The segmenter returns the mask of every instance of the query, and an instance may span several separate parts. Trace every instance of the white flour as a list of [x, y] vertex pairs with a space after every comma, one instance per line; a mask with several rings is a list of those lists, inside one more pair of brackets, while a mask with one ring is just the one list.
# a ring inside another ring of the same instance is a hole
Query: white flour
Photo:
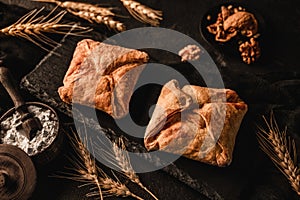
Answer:
[[41, 107], [30, 105], [27, 110], [39, 119], [43, 127], [41, 131], [37, 131], [36, 136], [30, 141], [24, 136], [21, 133], [22, 130], [18, 130], [17, 127], [20, 127], [21, 123], [21, 116], [15, 111], [12, 116], [10, 116], [2, 121], [0, 125], [0, 143], [8, 144], [16, 146], [20, 148], [24, 151], [30, 156], [34, 155], [41, 152], [51, 145], [55, 138], [57, 133], [58, 127], [58, 119], [56, 115], [51, 110]]

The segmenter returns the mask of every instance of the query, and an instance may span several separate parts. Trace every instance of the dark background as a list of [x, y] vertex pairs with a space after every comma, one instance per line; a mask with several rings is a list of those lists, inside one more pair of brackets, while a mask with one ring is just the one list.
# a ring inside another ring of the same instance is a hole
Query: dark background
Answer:
[[[300, 85], [299, 76], [298, 48], [300, 44], [300, 9], [298, 1], [285, 0], [235, 1], [259, 16], [262, 22], [261, 33], [262, 57], [258, 62], [252, 65], [244, 65], [237, 54], [230, 49], [207, 43], [200, 33], [201, 20], [206, 13], [213, 12], [215, 7], [229, 2], [228, 1], [190, 0], [185, 1], [181, 0], [168, 1], [164, 0], [142, 1], [147, 5], [163, 11], [164, 17], [161, 27], [174, 29], [190, 36], [206, 48], [216, 60], [226, 87], [235, 90], [249, 106], [249, 110], [244, 119], [237, 137], [233, 161], [228, 168], [218, 168], [183, 158], [178, 159], [175, 163], [177, 168], [187, 173], [201, 184], [205, 183], [225, 199], [298, 199], [285, 178], [263, 152], [259, 148], [256, 138], [257, 126], [262, 124], [262, 115], [269, 116], [270, 111], [273, 110], [280, 127], [283, 128], [287, 125], [289, 135], [295, 138], [299, 150], [299, 128], [300, 120], [299, 105], [300, 93], [298, 89]], [[60, 59], [53, 56], [41, 61], [48, 53], [22, 39], [0, 36], [0, 50], [9, 55], [4, 64], [10, 68], [16, 79], [20, 82], [22, 78], [30, 83], [29, 85], [22, 84], [24, 97], [29, 101], [41, 101], [47, 103], [58, 110], [63, 123], [73, 122], [70, 118], [65, 115], [69, 113], [56, 95], [56, 88], [62, 84], [62, 79], [70, 61], [75, 44], [73, 40], [67, 41], [64, 47], [58, 51], [64, 54], [66, 59]], [[32, 199], [84, 199], [88, 188], [77, 188], [80, 183], [48, 177], [53, 173], [64, 170], [64, 166], [68, 164], [63, 155], [72, 152], [66, 142], [61, 154], [53, 163], [43, 167], [38, 167], [38, 184]], [[168, 170], [160, 170], [155, 172], [140, 174], [142, 182], [161, 199], [208, 199], [202, 193], [186, 185], [170, 174]], [[18, 1], [0, 0], [0, 26], [4, 27], [14, 22], [29, 10], [46, 5], [46, 10], [53, 9], [50, 5], [27, 1]], [[92, 37], [97, 40], [101, 40], [115, 33], [102, 26], [92, 25], [95, 30]], [[0, 111], [1, 115], [13, 105], [8, 96], [0, 85]], [[159, 88], [146, 88], [131, 101], [136, 101], [139, 109], [145, 105], [137, 102], [145, 102], [151, 104], [150, 100], [140, 99], [146, 91], [152, 90], [152, 102], [159, 93]], [[159, 56], [154, 52], [152, 56], [162, 63], [173, 63], [178, 58], [163, 54]], [[133, 19], [120, 19], [124, 22], [128, 29], [145, 26]], [[107, 126], [115, 131], [120, 132], [114, 125], [113, 120], [102, 113], [100, 117], [106, 122], [102, 126]], [[119, 12], [128, 15], [119, 2], [106, 0], [103, 4], [120, 8]], [[171, 67], [188, 74], [190, 69], [185, 64], [178, 64], [174, 63]], [[147, 199], [151, 198], [134, 185], [129, 185], [130, 189]], [[91, 25], [71, 15], [65, 17], [73, 21], [81, 21], [83, 25]], [[196, 85], [198, 79], [191, 74], [189, 78]], [[88, 1], [94, 3], [100, 3], [97, 1]], [[187, 67], [187, 72], [181, 69]], [[134, 107], [131, 113], [135, 113]]]

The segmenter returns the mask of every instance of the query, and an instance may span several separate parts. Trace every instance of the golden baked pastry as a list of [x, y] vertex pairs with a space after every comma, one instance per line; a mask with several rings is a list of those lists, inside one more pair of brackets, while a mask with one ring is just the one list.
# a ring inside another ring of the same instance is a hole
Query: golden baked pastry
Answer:
[[120, 118], [126, 115], [129, 109], [129, 102], [131, 97], [137, 80], [144, 67], [144, 63], [148, 62], [149, 58], [147, 53], [140, 51], [98, 42], [88, 39], [84, 39], [78, 43], [68, 70], [64, 78], [63, 83], [64, 85], [57, 90], [61, 99], [68, 104], [75, 103], [88, 106], [93, 107], [106, 112], [115, 118]]
[[235, 139], [241, 123], [244, 116], [247, 111], [247, 106], [238, 96], [234, 91], [227, 89], [215, 89], [202, 87], [198, 86], [188, 85], [180, 89], [177, 81], [172, 80], [163, 87], [150, 121], [146, 130], [144, 142], [147, 150], [161, 150], [172, 153], [182, 155], [188, 158], [213, 165], [222, 166], [226, 166], [230, 164], [232, 160], [232, 155], [235, 143]]

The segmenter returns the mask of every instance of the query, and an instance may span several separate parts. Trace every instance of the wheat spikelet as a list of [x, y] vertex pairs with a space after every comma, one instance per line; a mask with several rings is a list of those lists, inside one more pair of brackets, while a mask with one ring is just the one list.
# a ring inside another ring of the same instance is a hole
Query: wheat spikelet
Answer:
[[[72, 180], [85, 183], [85, 184], [78, 186], [81, 187], [89, 185], [96, 185], [96, 187], [91, 189], [93, 192], [99, 196], [101, 200], [103, 200], [103, 196], [100, 181], [98, 177], [98, 168], [94, 159], [92, 159], [90, 154], [85, 145], [87, 141], [82, 142], [79, 137], [78, 137], [74, 131], [72, 131], [72, 136], [68, 134], [67, 134], [71, 144], [74, 150], [76, 155], [68, 158], [72, 165], [72, 168], [69, 169], [75, 172], [73, 173], [60, 173], [60, 175], [56, 175], [53, 177], [59, 178], [63, 178]], [[85, 196], [89, 196], [88, 194]]]
[[71, 135], [67, 134], [70, 140], [72, 146], [76, 153], [76, 157], [68, 158], [72, 164], [72, 168], [69, 168], [74, 172], [68, 173], [60, 173], [60, 175], [56, 175], [53, 177], [59, 178], [63, 178], [85, 183], [79, 186], [80, 187], [92, 185], [95, 185], [95, 187], [91, 187], [90, 192], [85, 195], [88, 197], [100, 197], [101, 200], [103, 200], [103, 197], [113, 196], [122, 197], [127, 197], [131, 196], [139, 200], [143, 200], [142, 198], [136, 195], [129, 190], [126, 185], [121, 183], [115, 175], [116, 180], [109, 177], [101, 168], [96, 165], [95, 159], [92, 159], [90, 154], [86, 147], [87, 143], [87, 136], [86, 136], [83, 143], [73, 130]]
[[87, 3], [83, 3], [77, 2], [67, 1], [63, 2], [55, 0], [35, 0], [33, 1], [43, 2], [54, 3], [58, 5], [59, 7], [63, 8], [70, 13], [74, 15], [84, 19], [92, 23], [104, 24], [111, 29], [115, 30], [120, 32], [125, 30], [125, 28], [124, 24], [120, 22], [113, 19], [113, 16], [116, 16], [116, 14], [112, 12], [112, 8], [109, 8], [101, 7]]
[[79, 2], [65, 1], [63, 2], [55, 0], [34, 0], [32, 1], [41, 2], [50, 3], [54, 3], [60, 7], [68, 10], [77, 11], [84, 11], [92, 13], [97, 14], [104, 16], [115, 16], [115, 15], [112, 11], [111, 12], [112, 8], [109, 8], [97, 6], [92, 4]]
[[[99, 172], [100, 175], [99, 180], [101, 187], [103, 190], [103, 196], [106, 197], [114, 196], [119, 197], [133, 197], [139, 200], [143, 200], [142, 198], [136, 195], [129, 190], [126, 186], [126, 185], [121, 183], [115, 175], [116, 180], [113, 179], [108, 176], [102, 169], [98, 168]], [[98, 193], [92, 192], [87, 195], [89, 197], [99, 196], [98, 195]]]
[[[115, 143], [113, 145], [113, 150], [115, 154], [115, 157], [124, 175], [128, 177], [130, 181], [134, 182], [151, 195], [154, 199], [158, 200], [158, 198], [146, 187], [142, 184], [139, 178], [132, 167], [131, 163], [130, 162], [129, 156], [124, 143], [123, 139], [120, 137], [118, 142], [119, 144], [119, 146]], [[121, 148], [119, 148], [120, 145]]]
[[116, 169], [121, 173], [127, 177], [130, 181], [137, 184], [138, 185], [148, 193], [155, 199], [157, 200], [158, 199], [148, 188], [144, 186], [135, 172], [130, 162], [130, 159], [123, 140], [121, 136], [117, 142], [111, 143], [107, 143], [99, 138], [98, 137], [98, 141], [102, 143], [101, 147], [98, 142], [96, 145], [95, 144], [96, 153], [109, 163]]
[[153, 26], [159, 26], [160, 20], [162, 20], [162, 12], [157, 10], [152, 9], [140, 3], [133, 0], [120, 0], [131, 15], [136, 19], [144, 23], [147, 23]]
[[110, 16], [104, 16], [95, 14], [90, 12], [84, 11], [75, 11], [67, 10], [74, 15], [82, 18], [92, 23], [95, 22], [99, 24], [104, 24], [109, 28], [120, 32], [125, 31], [126, 28], [125, 28], [124, 24], [120, 22], [115, 20]]
[[43, 8], [38, 10], [36, 9], [31, 11], [27, 14], [22, 17], [15, 23], [7, 27], [0, 30], [0, 33], [6, 35], [20, 37], [28, 40], [40, 47], [46, 50], [49, 50], [42, 45], [47, 45], [51, 47], [54, 47], [59, 44], [42, 33], [50, 33], [61, 34], [66, 35], [66, 34], [79, 36], [92, 30], [91, 29], [84, 27], [79, 26], [73, 23], [69, 23], [61, 24], [60, 22], [66, 13], [65, 11], [60, 12], [52, 17], [50, 16], [53, 14], [54, 10], [50, 12], [47, 16], [41, 16], [37, 17], [43, 9]]
[[116, 181], [108, 176], [102, 169], [96, 166], [95, 161], [91, 159], [90, 155], [84, 144], [80, 140], [77, 136], [75, 136], [76, 140], [75, 144], [78, 149], [80, 156], [84, 159], [82, 159], [85, 164], [86, 168], [87, 169], [80, 173], [89, 179], [93, 179], [93, 180], [98, 183], [95, 185], [98, 187], [91, 188], [92, 192], [89, 193], [85, 196], [89, 197], [93, 197], [97, 196], [104, 197], [112, 196], [123, 197], [128, 197], [130, 196], [140, 200], [142, 200], [142, 198], [134, 194], [123, 184], [116, 178], [118, 180]]
[[[261, 129], [258, 133], [258, 139], [260, 146], [265, 153], [270, 157], [279, 170], [283, 173], [290, 183], [292, 187], [299, 196], [300, 194], [300, 178], [299, 169], [297, 166], [297, 157], [296, 148], [294, 140], [290, 139], [291, 138], [286, 139], [286, 128], [284, 131], [280, 131], [273, 114], [271, 114], [271, 118], [269, 124], [265, 117], [262, 117], [267, 125], [268, 130]], [[291, 155], [292, 152], [293, 158]]]

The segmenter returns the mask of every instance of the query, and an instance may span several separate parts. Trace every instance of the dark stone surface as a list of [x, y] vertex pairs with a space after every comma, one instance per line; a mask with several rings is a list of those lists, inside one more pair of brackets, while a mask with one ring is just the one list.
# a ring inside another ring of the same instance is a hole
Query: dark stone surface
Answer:
[[[298, 54], [300, 26], [300, 11], [298, 2], [291, 0], [275, 0], [271, 2], [267, 0], [256, 1], [244, 0], [236, 1], [260, 14], [264, 21], [265, 26], [261, 41], [263, 46], [263, 55], [260, 61], [252, 65], [246, 65], [241, 62], [239, 57], [226, 50], [222, 51], [218, 46], [210, 46], [201, 36], [199, 29], [203, 15], [210, 9], [227, 1], [192, 0], [188, 1], [179, 0], [173, 1], [156, 0], [158, 1], [144, 1], [149, 5], [164, 11], [164, 20], [160, 26], [174, 29], [190, 36], [204, 46], [216, 58], [222, 58], [217, 62], [226, 87], [237, 91], [243, 100], [249, 104], [249, 108], [239, 132], [236, 142], [233, 162], [228, 168], [218, 168], [183, 158], [178, 159], [174, 164], [164, 169], [170, 176], [162, 171], [153, 172], [140, 175], [143, 182], [161, 199], [204, 199], [203, 194], [210, 197], [220, 194], [224, 199], [284, 199], [289, 200], [298, 199], [286, 180], [259, 148], [256, 139], [257, 125], [262, 125], [261, 115], [268, 115], [270, 111], [274, 111], [280, 127], [288, 126], [288, 133], [296, 139], [298, 149], [300, 149], [299, 140], [299, 126], [300, 122], [299, 107], [299, 90], [300, 82]], [[60, 52], [60, 57], [53, 54], [47, 55], [42, 61], [41, 59], [46, 53], [33, 45], [23, 40], [12, 38], [1, 39], [0, 47], [6, 51], [13, 59], [5, 64], [13, 71], [19, 81], [23, 75], [29, 74], [22, 81], [23, 92], [28, 100], [35, 99], [45, 102], [65, 114], [71, 116], [70, 107], [60, 101], [56, 91], [62, 83], [63, 76], [67, 69], [76, 43], [80, 38], [68, 37], [60, 48], [55, 51]], [[55, 167], [50, 167], [50, 171], [41, 171], [39, 175], [40, 179], [37, 190], [32, 199], [84, 199], [85, 189], [77, 189], [77, 183], [48, 178], [49, 173], [63, 168], [64, 159], [58, 159]], [[140, 109], [146, 112], [157, 97], [160, 88], [150, 87], [136, 93], [132, 102], [145, 102], [139, 105], [139, 110], [131, 109], [138, 122], [145, 125], [149, 119], [148, 115], [139, 113]], [[174, 56], [154, 53], [150, 54], [154, 60], [164, 63], [172, 63], [173, 68], [190, 75], [189, 80], [195, 84], [203, 84], [200, 79], [191, 72], [187, 65], [177, 65]], [[1, 28], [27, 11], [15, 6], [6, 6], [0, 3], [1, 12], [6, 11], [8, 15], [1, 19]], [[111, 135], [112, 139], [123, 133], [108, 115], [98, 112], [103, 128], [111, 128], [116, 135]], [[33, 9], [41, 5], [36, 2], [17, 0], [0, 0], [7, 4], [15, 4], [27, 9]], [[92, 35], [93, 38], [100, 41], [114, 33], [101, 26], [94, 26], [97, 32]], [[0, 113], [12, 106], [6, 93], [0, 87]], [[128, 137], [127, 147], [137, 151], [144, 151], [141, 141]], [[123, 19], [129, 29], [145, 25], [131, 19]], [[149, 90], [154, 91], [150, 97], [146, 95]], [[184, 184], [172, 177], [174, 176], [188, 184]], [[80, 20], [68, 15], [69, 20]], [[119, 2], [112, 2], [112, 5], [120, 6]], [[88, 121], [92, 128], [95, 122]], [[35, 70], [28, 74], [37, 63]], [[54, 8], [48, 5], [45, 10]], [[184, 173], [184, 175], [176, 175], [176, 173]], [[122, 8], [121, 13], [127, 14]], [[186, 73], [181, 69], [187, 69]], [[151, 199], [147, 195], [145, 199]], [[33, 56], [33, 52], [38, 56]], [[189, 174], [189, 179], [185, 176]], [[132, 187], [133, 192], [136, 187]], [[187, 186], [191, 186], [194, 190]]]

